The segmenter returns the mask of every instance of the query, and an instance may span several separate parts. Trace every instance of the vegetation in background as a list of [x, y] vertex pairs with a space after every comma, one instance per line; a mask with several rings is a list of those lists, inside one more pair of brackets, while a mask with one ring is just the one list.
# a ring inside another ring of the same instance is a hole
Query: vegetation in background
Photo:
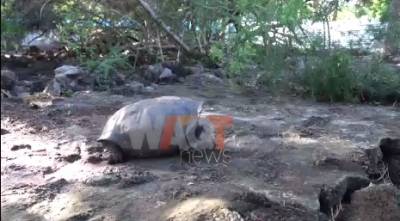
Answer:
[[1, 50], [2, 52], [7, 50], [16, 49], [19, 47], [19, 41], [23, 38], [26, 31], [21, 22], [23, 18], [17, 15], [12, 9], [12, 1], [1, 0]]
[[99, 89], [107, 89], [109, 85], [110, 79], [111, 81], [113, 75], [121, 72], [122, 71], [132, 70], [133, 68], [129, 61], [128, 57], [120, 52], [122, 50], [119, 48], [111, 48], [109, 52], [105, 55], [94, 59], [90, 58], [86, 58], [82, 59], [81, 63], [91, 72], [96, 74], [96, 81], [98, 85]]
[[357, 96], [357, 84], [356, 77], [351, 67], [351, 58], [348, 54], [338, 51], [340, 52], [333, 52], [328, 55], [322, 56], [322, 58], [308, 64], [304, 74], [304, 85], [310, 95], [320, 101], [351, 101]]
[[[37, 30], [47, 31], [51, 30], [56, 31], [61, 41], [80, 63], [96, 74], [100, 83], [106, 86], [112, 75], [121, 71], [132, 69], [139, 65], [167, 61], [180, 62], [203, 61], [209, 66], [220, 66], [226, 69], [229, 77], [241, 85], [251, 85], [272, 91], [288, 91], [308, 95], [322, 101], [365, 101], [367, 97], [378, 101], [397, 94], [398, 75], [384, 64], [384, 60], [376, 59], [362, 67], [370, 67], [359, 74], [360, 67], [356, 67], [358, 58], [351, 55], [344, 49], [338, 49], [331, 40], [330, 26], [332, 21], [339, 19], [344, 13], [352, 4], [345, 0], [314, 1], [296, 0], [204, 0], [192, 1], [170, 0], [132, 0], [113, 1], [105, 0], [97, 1], [83, 0], [51, 1], [1, 0], [2, 52], [15, 49], [25, 33]], [[356, 2], [358, 16], [364, 15], [379, 18], [382, 22], [387, 23], [389, 28], [380, 30], [379, 37], [385, 40], [387, 54], [396, 54], [400, 46], [400, 26], [394, 12], [398, 9], [395, 1], [385, 0], [365, 0]], [[311, 33], [304, 28], [305, 23], [321, 22], [324, 29], [322, 33]]]
[[373, 57], [371, 60], [364, 65], [359, 65], [357, 70], [358, 76], [357, 81], [360, 85], [359, 91], [361, 93], [359, 97], [361, 101], [368, 101], [383, 102], [389, 104], [400, 100], [400, 73], [396, 73], [394, 69], [387, 66], [381, 58], [377, 57]]

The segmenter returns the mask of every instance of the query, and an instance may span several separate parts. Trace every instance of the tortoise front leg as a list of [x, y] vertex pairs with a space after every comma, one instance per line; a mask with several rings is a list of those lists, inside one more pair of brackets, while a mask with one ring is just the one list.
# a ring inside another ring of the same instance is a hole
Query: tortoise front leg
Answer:
[[103, 142], [103, 145], [105, 149], [106, 154], [106, 158], [108, 162], [108, 164], [115, 164], [122, 163], [126, 161], [126, 158], [124, 157], [124, 153], [121, 148], [117, 145], [109, 142]]

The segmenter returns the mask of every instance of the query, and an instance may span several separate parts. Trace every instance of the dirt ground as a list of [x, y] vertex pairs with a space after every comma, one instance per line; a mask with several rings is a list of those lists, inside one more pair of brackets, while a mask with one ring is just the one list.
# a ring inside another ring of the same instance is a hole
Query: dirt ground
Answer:
[[[251, 220], [255, 221], [302, 220], [325, 220], [329, 217], [320, 211], [319, 199], [321, 188], [334, 185], [347, 176], [368, 180], [366, 172], [367, 160], [364, 150], [377, 147], [380, 139], [386, 137], [400, 137], [400, 111], [399, 107], [338, 104], [324, 104], [293, 98], [272, 97], [264, 93], [242, 94], [226, 87], [204, 88], [186, 83], [170, 85], [160, 85], [154, 91], [130, 96], [113, 95], [107, 92], [77, 92], [70, 97], [56, 98], [42, 97], [30, 98], [24, 102], [6, 98], [1, 100], [1, 220], [57, 221], [62, 220], [118, 221], [187, 220]], [[206, 112], [230, 115], [234, 118], [233, 127], [226, 131], [225, 148], [227, 159], [221, 163], [209, 163], [202, 161], [195, 164], [183, 163], [179, 156], [161, 158], [135, 159], [123, 164], [109, 165], [90, 157], [99, 145], [96, 141], [108, 117], [122, 106], [144, 98], [161, 96], [172, 95], [189, 97], [204, 101]]]

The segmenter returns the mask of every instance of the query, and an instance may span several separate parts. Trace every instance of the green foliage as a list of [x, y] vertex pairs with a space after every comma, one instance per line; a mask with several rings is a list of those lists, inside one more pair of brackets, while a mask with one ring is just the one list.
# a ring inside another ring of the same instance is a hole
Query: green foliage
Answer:
[[370, 0], [366, 1], [363, 1], [359, 4], [356, 7], [356, 14], [358, 17], [365, 16], [365, 15], [371, 18], [377, 18], [381, 20], [382, 21], [387, 21], [389, 17], [389, 7], [391, 0]]
[[23, 27], [21, 20], [23, 19], [13, 11], [12, 5], [14, 1], [8, 1], [2, 0], [1, 3], [1, 51], [6, 51], [19, 48], [19, 42], [23, 37], [27, 30]]
[[389, 7], [391, 0], [372, 0], [372, 2], [370, 6], [370, 10], [371, 10], [373, 16], [380, 19], [382, 21], [387, 21], [389, 17]]
[[400, 101], [400, 74], [395, 72], [395, 69], [384, 63], [382, 59], [375, 57], [369, 61], [356, 62], [350, 55], [344, 52], [334, 52], [327, 56], [318, 56], [315, 60], [308, 62], [303, 79], [299, 84], [304, 88], [307, 94], [320, 101], [341, 102], [377, 102], [389, 104]]
[[96, 74], [96, 81], [100, 89], [106, 89], [109, 87], [112, 76], [117, 73], [121, 71], [128, 70], [132, 70], [133, 68], [129, 62], [128, 56], [121, 52], [121, 49], [117, 48], [112, 48], [109, 53], [101, 57], [95, 58], [82, 58], [81, 63], [91, 72]]
[[209, 55], [212, 61], [217, 64], [223, 62], [224, 56], [223, 46], [220, 44], [216, 44], [212, 45], [210, 50]]
[[347, 54], [343, 52], [334, 52], [314, 62], [310, 62], [307, 66], [304, 77], [304, 85], [307, 91], [311, 96], [320, 101], [328, 101], [332, 102], [339, 101], [353, 101], [357, 94], [357, 85], [355, 80], [355, 76], [351, 68], [351, 57]]
[[127, 45], [136, 37], [136, 27], [133, 20], [116, 14], [97, 1], [82, 1], [71, 0], [55, 5], [55, 10], [64, 18], [57, 26], [57, 30], [61, 40], [67, 47], [70, 52], [75, 55], [82, 65], [86, 67], [90, 72], [95, 73], [98, 89], [106, 89], [112, 85], [112, 78], [114, 74], [133, 69], [129, 59], [130, 54], [130, 50], [122, 46]]
[[244, 43], [241, 48], [234, 48], [234, 50], [232, 50], [232, 54], [229, 58], [228, 63], [228, 70], [232, 77], [233, 76], [237, 76], [244, 75], [248, 72], [246, 71], [250, 65], [254, 64], [255, 58], [257, 56], [257, 52], [256, 49], [252, 45], [248, 43]]
[[395, 69], [385, 64], [383, 60], [378, 57], [374, 57], [372, 60], [365, 65], [359, 65], [357, 69], [358, 71], [358, 77], [357, 81], [360, 85], [360, 97], [361, 101], [370, 102], [382, 102], [391, 104], [396, 101], [400, 101], [400, 73], [396, 73]]
[[[170, 29], [175, 34], [193, 50], [193, 58], [211, 66], [218, 64], [226, 68], [231, 77], [243, 85], [252, 85], [261, 86], [271, 91], [280, 91], [292, 88], [293, 84], [318, 100], [327, 101], [353, 101], [365, 93], [373, 100], [385, 99], [390, 95], [398, 93], [398, 75], [393, 74], [379, 61], [365, 66], [363, 73], [357, 73], [358, 68], [353, 68], [353, 58], [343, 51], [331, 51], [330, 35], [325, 27], [323, 32], [313, 36], [301, 27], [306, 22], [323, 22], [326, 28], [330, 21], [337, 19], [342, 8], [348, 6], [354, 16], [355, 9], [344, 0], [329, 1], [279, 0], [204, 0], [192, 1], [170, 0], [155, 0], [149, 2], [155, 13]], [[170, 46], [172, 42], [170, 38], [143, 9], [137, 1], [102, 1], [80, 0], [53, 1], [39, 0], [35, 1], [13, 0], [2, 0], [1, 31], [2, 50], [12, 48], [27, 31], [32, 31], [28, 27], [56, 27], [61, 41], [78, 60], [91, 71], [97, 74], [99, 85], [106, 88], [115, 73], [133, 68], [128, 58], [135, 57], [135, 67], [138, 60], [143, 63], [157, 60], [154, 56], [160, 56], [158, 60], [175, 60], [177, 56], [175, 48]], [[367, 0], [360, 3], [355, 7], [361, 7], [363, 12], [372, 17], [378, 17], [389, 24], [388, 33], [379, 29], [374, 29], [375, 36], [385, 40], [385, 46], [389, 49], [391, 54], [396, 54], [400, 47], [400, 24], [396, 18], [390, 18], [390, 0]], [[304, 76], [298, 77], [299, 71], [297, 66], [289, 63], [305, 54], [310, 55]], [[186, 59], [184, 54], [181, 61]]]

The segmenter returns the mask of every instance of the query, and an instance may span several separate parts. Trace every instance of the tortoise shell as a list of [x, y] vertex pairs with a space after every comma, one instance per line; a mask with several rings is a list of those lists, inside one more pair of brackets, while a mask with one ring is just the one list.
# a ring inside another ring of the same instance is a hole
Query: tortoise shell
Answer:
[[[110, 143], [121, 148], [123, 153], [132, 156], [151, 156], [164, 155], [174, 153], [180, 148], [186, 149], [188, 143], [185, 133], [185, 129], [190, 125], [190, 131], [195, 131], [193, 125], [197, 120], [202, 109], [202, 102], [186, 98], [171, 96], [163, 96], [157, 98], [145, 99], [123, 107], [111, 116], [106, 123], [101, 135], [98, 139], [99, 142]], [[169, 133], [171, 137], [167, 147], [161, 147], [161, 139], [170, 139], [164, 135]], [[179, 124], [181, 119], [186, 119], [184, 124]], [[174, 125], [165, 125], [169, 123]], [[167, 131], [172, 129], [173, 131]]]

